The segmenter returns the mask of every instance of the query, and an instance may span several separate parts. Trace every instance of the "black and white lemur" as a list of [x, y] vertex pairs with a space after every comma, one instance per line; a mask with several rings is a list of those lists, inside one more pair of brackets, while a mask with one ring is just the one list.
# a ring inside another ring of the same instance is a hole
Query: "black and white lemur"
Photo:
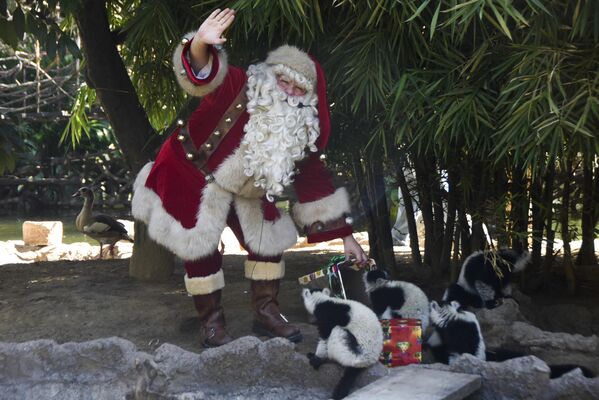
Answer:
[[447, 364], [451, 363], [453, 359], [465, 353], [471, 354], [482, 360], [486, 359], [485, 353], [486, 349], [479, 323], [475, 315], [471, 312], [463, 310], [457, 301], [447, 302], [440, 305], [435, 301], [430, 302], [430, 322], [434, 330], [426, 341], [428, 347], [437, 361]]
[[[525, 353], [504, 349], [491, 350], [486, 348], [480, 326], [475, 314], [462, 309], [460, 304], [456, 301], [439, 303], [432, 301], [430, 305], [430, 322], [434, 330], [425, 343], [437, 361], [447, 364], [451, 364], [455, 358], [465, 353], [473, 355], [482, 360], [498, 362], [525, 356]], [[556, 378], [579, 367], [584, 376], [590, 378], [594, 376], [593, 372], [585, 367], [569, 364], [549, 365], [551, 379]]]
[[411, 283], [403, 281], [390, 280], [388, 275], [384, 270], [378, 269], [374, 269], [364, 274], [363, 279], [364, 279], [365, 289], [369, 297], [373, 311], [376, 313], [379, 319], [402, 318], [409, 318], [420, 319], [422, 324], [422, 331], [425, 332], [428, 326], [429, 316], [429, 300], [425, 293], [417, 286]]
[[328, 360], [335, 361], [346, 368], [341, 379], [337, 384], [332, 395], [332, 399], [340, 399], [346, 396], [361, 371], [378, 362], [383, 345], [383, 335], [380, 323], [373, 311], [366, 306], [356, 301], [339, 299], [330, 296], [330, 290], [326, 288], [322, 290], [312, 289], [303, 289], [302, 296], [306, 310], [315, 317], [320, 338], [315, 353], [308, 353], [308, 357], [312, 366], [317, 369]]
[[501, 300], [512, 296], [512, 290], [510, 282], [513, 273], [522, 271], [527, 265], [531, 256], [527, 251], [519, 254], [509, 249], [500, 249], [496, 252], [486, 251], [478, 251], [470, 255], [463, 263], [457, 283], [450, 285], [444, 293], [443, 300], [448, 302], [457, 301], [464, 307], [487, 308], [493, 308], [500, 304]]

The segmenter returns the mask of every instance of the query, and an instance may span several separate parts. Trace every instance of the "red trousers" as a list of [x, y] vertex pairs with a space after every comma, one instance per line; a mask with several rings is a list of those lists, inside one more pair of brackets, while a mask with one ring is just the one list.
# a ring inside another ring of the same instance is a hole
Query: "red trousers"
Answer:
[[[187, 261], [184, 262], [185, 269], [189, 278], [205, 277], [216, 273], [222, 268], [222, 255], [218, 249], [214, 249], [216, 250], [210, 255], [199, 260]], [[245, 243], [243, 233], [234, 207], [231, 207], [227, 219], [227, 224], [234, 233], [239, 242], [248, 252], [248, 260], [254, 261], [269, 262], [277, 263], [281, 261], [282, 254], [274, 256], [263, 256], [252, 252]]]

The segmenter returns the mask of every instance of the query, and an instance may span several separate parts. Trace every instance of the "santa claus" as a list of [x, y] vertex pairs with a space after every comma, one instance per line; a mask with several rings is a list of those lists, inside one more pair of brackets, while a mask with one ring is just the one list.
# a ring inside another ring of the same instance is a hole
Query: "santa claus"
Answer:
[[196, 32], [190, 32], [176, 49], [173, 60], [178, 82], [188, 94], [204, 98], [187, 121], [179, 121], [179, 127], [162, 146], [156, 160], [143, 168], [135, 181], [132, 208], [133, 216], [146, 224], [149, 236], [184, 260], [186, 289], [193, 298], [202, 323], [200, 343], [211, 348], [233, 340], [226, 332], [221, 297], [224, 280], [221, 254], [218, 250], [220, 235], [228, 224], [248, 253], [244, 275], [251, 280], [251, 295], [254, 312], [254, 331], [262, 335], [283, 337], [296, 342], [302, 340], [301, 332], [282, 315], [277, 298], [280, 281], [285, 271], [282, 253], [296, 243], [297, 233], [292, 218], [278, 210], [273, 200], [290, 184], [298, 197], [291, 211], [298, 225], [304, 227], [310, 243], [343, 237], [346, 255], [355, 257], [359, 263], [366, 261], [366, 255], [352, 236], [348, 196], [344, 188], [335, 189], [322, 157], [330, 131], [329, 115], [324, 77], [320, 66], [305, 53], [292, 46], [282, 46], [269, 53], [265, 62], [250, 66], [247, 71], [228, 65], [226, 55], [220, 46], [225, 40], [221, 33], [232, 24], [235, 14], [231, 9], [213, 11]]

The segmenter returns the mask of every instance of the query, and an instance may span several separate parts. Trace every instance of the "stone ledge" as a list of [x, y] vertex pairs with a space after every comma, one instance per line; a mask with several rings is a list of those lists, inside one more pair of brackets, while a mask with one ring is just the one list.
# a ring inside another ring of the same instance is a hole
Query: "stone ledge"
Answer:
[[481, 376], [459, 373], [455, 373], [408, 366], [393, 368], [390, 374], [352, 393], [345, 398], [349, 400], [368, 400], [372, 399], [383, 400], [461, 400], [479, 390], [481, 386]]

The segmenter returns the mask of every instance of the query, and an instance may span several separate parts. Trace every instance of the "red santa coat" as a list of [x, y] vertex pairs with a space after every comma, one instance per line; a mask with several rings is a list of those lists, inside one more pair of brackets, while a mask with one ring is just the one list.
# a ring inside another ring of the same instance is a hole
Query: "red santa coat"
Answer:
[[[245, 111], [235, 123], [206, 164], [216, 180], [208, 184], [203, 173], [191, 162], [186, 159], [182, 144], [177, 140], [177, 130], [164, 143], [154, 163], [149, 163], [140, 171], [134, 185], [132, 213], [135, 218], [146, 223], [150, 237], [185, 260], [196, 260], [212, 254], [217, 247], [231, 206], [236, 211], [246, 244], [254, 253], [266, 256], [278, 255], [296, 243], [297, 233], [292, 219], [265, 199], [264, 192], [254, 187], [253, 178], [245, 176], [239, 146], [244, 134], [243, 128], [250, 116]], [[213, 63], [209, 76], [204, 79], [197, 79], [187, 59], [190, 41], [176, 49], [173, 60], [178, 81], [184, 90], [193, 96], [200, 96], [204, 99], [188, 120], [189, 134], [196, 148], [200, 147], [214, 131], [219, 121], [245, 85], [248, 76], [242, 69], [228, 65], [225, 52], [211, 48]], [[311, 153], [298, 164], [298, 171], [293, 184], [298, 200], [292, 210], [296, 222], [302, 227], [342, 220], [350, 211], [347, 192], [343, 188], [335, 189], [330, 174], [317, 153]], [[315, 63], [319, 72], [318, 82], [320, 135], [316, 144], [320, 151], [325, 148], [330, 128], [324, 80], [319, 65]], [[352, 232], [351, 227], [343, 222], [307, 235], [309, 242], [318, 242], [346, 236]]]

